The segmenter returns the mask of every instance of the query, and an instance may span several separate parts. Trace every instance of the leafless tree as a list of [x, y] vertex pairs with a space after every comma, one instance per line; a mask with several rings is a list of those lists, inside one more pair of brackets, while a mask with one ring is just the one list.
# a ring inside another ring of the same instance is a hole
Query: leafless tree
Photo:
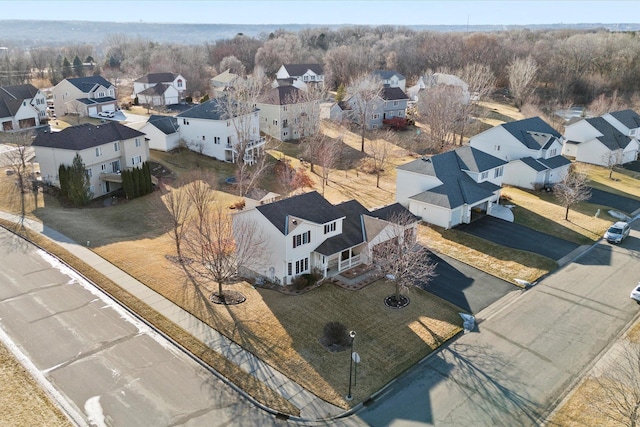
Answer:
[[376, 178], [376, 187], [380, 188], [380, 176], [386, 167], [392, 150], [392, 144], [396, 143], [397, 136], [394, 130], [385, 130], [377, 133], [374, 138], [370, 140], [369, 146], [367, 152], [370, 157]]
[[192, 205], [188, 193], [183, 186], [188, 185], [190, 181], [181, 177], [177, 181], [175, 186], [170, 187], [165, 183], [161, 182], [159, 186], [161, 190], [157, 193], [159, 198], [159, 203], [166, 208], [169, 214], [167, 228], [168, 233], [174, 242], [176, 250], [177, 260], [181, 264], [185, 261], [182, 252], [182, 243], [191, 219], [191, 209]]
[[449, 85], [440, 85], [427, 89], [422, 93], [418, 102], [418, 107], [419, 121], [428, 127], [427, 132], [429, 136], [430, 147], [432, 151], [439, 153], [447, 151], [455, 145], [456, 139], [456, 133], [467, 118], [468, 110], [463, 102], [461, 88]]
[[224, 57], [220, 63], [219, 70], [222, 72], [228, 69], [232, 73], [236, 74], [243, 77], [246, 75], [246, 70], [244, 65], [239, 59], [234, 56], [228, 56]]
[[301, 167], [295, 170], [291, 165], [289, 161], [282, 160], [277, 163], [275, 170], [276, 177], [280, 187], [287, 197], [294, 191], [300, 188], [313, 187], [314, 183], [310, 176], [307, 173], [305, 169]]
[[604, 93], [599, 96], [589, 105], [588, 110], [591, 114], [595, 116], [599, 116], [603, 115], [607, 113], [621, 110], [625, 107], [624, 102], [619, 96], [617, 91], [614, 91], [611, 96], [606, 96]]
[[538, 68], [537, 64], [531, 55], [524, 58], [516, 58], [511, 62], [507, 68], [508, 73], [509, 85], [510, 90], [515, 102], [515, 106], [519, 108], [525, 103], [532, 94], [534, 90], [534, 84]]
[[640, 344], [627, 341], [622, 341], [621, 348], [614, 362], [609, 364], [596, 379], [603, 397], [593, 402], [595, 409], [606, 418], [621, 425], [632, 427], [640, 425]]
[[485, 64], [475, 63], [472, 63], [465, 65], [461, 72], [460, 78], [468, 84], [468, 89], [471, 95], [470, 103], [476, 103], [483, 100], [492, 93], [495, 87], [496, 79], [489, 66]]
[[73, 100], [65, 103], [64, 107], [67, 114], [73, 114], [76, 118], [76, 123], [80, 125], [80, 119], [86, 111], [86, 105], [81, 102], [77, 100]]
[[10, 134], [8, 140], [10, 149], [3, 154], [10, 169], [16, 177], [16, 190], [18, 191], [20, 200], [20, 224], [23, 223], [26, 213], [26, 196], [32, 187], [32, 182], [30, 178], [32, 172], [29, 163], [30, 158], [33, 154], [31, 147], [33, 136], [32, 132], [22, 132], [20, 133]]
[[605, 165], [609, 170], [609, 179], [613, 179], [612, 176], [614, 168], [623, 164], [623, 158], [624, 154], [622, 149], [618, 149], [616, 150], [611, 150], [603, 154], [602, 158]]
[[255, 106], [267, 83], [264, 79], [251, 77], [244, 80], [234, 87], [234, 90], [228, 91], [224, 97], [217, 98], [222, 117], [226, 118], [234, 128], [236, 138], [232, 148], [236, 170], [236, 183], [240, 196], [243, 196], [254, 187], [257, 182], [267, 168], [266, 159], [264, 155], [264, 148], [259, 146], [260, 141], [258, 112]]
[[321, 192], [324, 197], [325, 186], [328, 185], [329, 175], [332, 169], [334, 169], [340, 160], [342, 142], [341, 138], [334, 139], [324, 134], [319, 134], [315, 139], [314, 145], [317, 147], [315, 162], [321, 169]]
[[389, 280], [393, 282], [395, 293], [386, 299], [395, 307], [404, 307], [409, 302], [400, 294], [405, 290], [413, 286], [423, 287], [434, 277], [436, 264], [430, 260], [426, 249], [417, 244], [417, 219], [407, 211], [388, 218], [387, 225], [380, 234], [382, 242], [373, 247], [372, 252], [374, 265]]
[[574, 165], [572, 165], [561, 181], [554, 185], [554, 194], [562, 206], [566, 208], [565, 216], [565, 220], [568, 220], [569, 209], [573, 206], [583, 201], [588, 200], [591, 196], [591, 188], [587, 185], [589, 176], [576, 170]]
[[382, 101], [380, 97], [383, 87], [381, 80], [376, 76], [369, 74], [365, 74], [354, 80], [347, 92], [351, 95], [353, 112], [356, 117], [361, 129], [361, 152], [365, 152], [365, 138], [368, 120], [373, 111], [375, 105]]
[[237, 280], [240, 269], [251, 261], [252, 266], [265, 256], [267, 250], [266, 243], [262, 230], [255, 223], [245, 219], [233, 220], [227, 208], [214, 201], [200, 207], [195, 208], [198, 218], [192, 222], [186, 232], [184, 243], [184, 251], [191, 262], [184, 264], [186, 268], [196, 280], [216, 282], [219, 290], [214, 294], [216, 301], [224, 304], [231, 303], [222, 286]]

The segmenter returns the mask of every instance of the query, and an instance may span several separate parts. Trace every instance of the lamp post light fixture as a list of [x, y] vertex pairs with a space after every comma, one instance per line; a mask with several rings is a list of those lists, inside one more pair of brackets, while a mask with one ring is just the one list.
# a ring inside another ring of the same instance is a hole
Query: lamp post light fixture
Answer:
[[350, 340], [350, 362], [349, 383], [348, 393], [345, 400], [350, 401], [353, 399], [351, 391], [352, 387], [352, 381], [353, 359], [353, 349], [356, 332], [352, 330], [352, 331], [349, 332]]

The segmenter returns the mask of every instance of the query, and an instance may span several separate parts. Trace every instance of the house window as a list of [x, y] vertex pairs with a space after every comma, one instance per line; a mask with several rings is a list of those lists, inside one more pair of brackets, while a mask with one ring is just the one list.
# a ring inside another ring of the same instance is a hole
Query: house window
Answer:
[[309, 77], [305, 75], [304, 77], [303, 75], [303, 81], [305, 81], [305, 82], [309, 80]]
[[141, 146], [141, 142], [140, 138], [136, 138], [135, 141], [135, 145], [136, 147], [140, 147]]
[[307, 231], [307, 232], [293, 236], [293, 248], [295, 248], [302, 245], [302, 244], [306, 244], [310, 242], [310, 231]]
[[288, 132], [286, 131], [285, 131], [283, 132], [283, 136], [286, 136], [284, 137], [288, 136]]
[[214, 137], [214, 144], [220, 144], [220, 137]]
[[305, 272], [308, 271], [309, 267], [309, 257], [296, 261], [295, 266], [295, 274], [297, 275]]
[[207, 140], [206, 139], [205, 135], [203, 135], [202, 138], [203, 141]]
[[102, 148], [100, 147], [96, 147], [95, 150], [96, 157], [100, 157], [102, 154]]
[[117, 152], [119, 151], [119, 142], [115, 142], [114, 145], [114, 151]]
[[227, 146], [229, 146], [230, 148], [231, 144], [231, 136], [228, 136], [227, 139]]
[[397, 116], [399, 117], [403, 117], [404, 115], [404, 111], [402, 110], [398, 110]]
[[273, 120], [273, 125], [277, 126], [278, 125], [278, 121], [277, 120]]
[[336, 230], [336, 222], [331, 222], [333, 223], [325, 224], [324, 227], [324, 234], [327, 234]]
[[282, 123], [282, 125], [284, 128], [288, 127], [288, 120], [286, 119], [284, 119]]
[[132, 165], [134, 166], [138, 164], [142, 163], [142, 161], [141, 156], [134, 156], [136, 157], [132, 157]]
[[185, 125], [189, 125], [189, 122], [185, 119], [183, 119], [183, 124]]
[[92, 177], [92, 170], [93, 169], [89, 168], [85, 170], [87, 177], [90, 178]]
[[288, 110], [288, 108], [285, 104], [285, 106], [282, 106], [282, 110], [285, 112], [289, 111]]
[[494, 148], [495, 151], [500, 151], [500, 145], [495, 145]]
[[397, 101], [393, 101], [393, 106], [398, 106], [399, 105], [399, 101], [395, 100]]
[[231, 125], [230, 121], [227, 121], [226, 123], [227, 127], [230, 127]]
[[375, 119], [379, 119], [380, 115], [379, 117], [379, 114], [372, 114], [372, 119], [377, 120]]
[[499, 177], [503, 175], [503, 166], [500, 167], [495, 169], [494, 177], [496, 178]]
[[481, 180], [484, 180], [488, 178], [488, 171], [486, 171], [481, 173]]
[[287, 266], [287, 273], [290, 277], [292, 274], [292, 264], [290, 261]]
[[557, 151], [557, 149], [553, 148], [555, 149], [550, 150], [550, 153], [549, 153], [551, 157], [556, 155]]
[[102, 164], [101, 167], [101, 171], [104, 172], [106, 171], [107, 167], [107, 165], [106, 164]]
[[177, 87], [179, 87], [179, 88], [183, 87], [183, 83], [182, 79], [178, 79], [177, 82]]
[[311, 81], [315, 81], [315, 76], [310, 76]]

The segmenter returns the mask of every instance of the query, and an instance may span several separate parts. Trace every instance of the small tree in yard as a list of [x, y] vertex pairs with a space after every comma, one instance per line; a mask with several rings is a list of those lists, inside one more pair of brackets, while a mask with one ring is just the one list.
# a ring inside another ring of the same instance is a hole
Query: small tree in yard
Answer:
[[371, 75], [363, 75], [356, 79], [348, 91], [353, 97], [353, 111], [356, 116], [360, 126], [361, 132], [361, 152], [365, 152], [365, 137], [368, 118], [371, 114], [376, 102], [380, 102], [379, 98], [382, 92], [383, 87], [382, 82], [378, 77]]
[[566, 208], [565, 216], [565, 220], [568, 220], [569, 209], [580, 202], [588, 200], [591, 196], [591, 188], [587, 185], [588, 179], [586, 174], [579, 172], [575, 169], [575, 165], [572, 165], [561, 181], [554, 185], [554, 194], [562, 206]]
[[9, 141], [11, 149], [2, 155], [6, 158], [9, 168], [16, 177], [16, 188], [19, 194], [20, 200], [20, 212], [21, 214], [20, 223], [22, 223], [26, 214], [26, 195], [31, 187], [29, 178], [30, 174], [28, 163], [30, 152], [29, 148], [32, 141], [32, 133], [18, 133], [10, 135]]
[[613, 179], [612, 174], [615, 167], [621, 165], [623, 161], [623, 152], [622, 148], [617, 150], [612, 150], [607, 152], [602, 155], [605, 166], [609, 169], [609, 179]]
[[397, 137], [394, 131], [388, 130], [377, 134], [375, 139], [370, 141], [368, 153], [373, 163], [374, 168], [374, 172], [376, 175], [376, 187], [380, 188], [380, 176], [386, 166], [390, 156], [392, 147], [391, 144], [397, 142]]
[[405, 307], [409, 303], [409, 299], [400, 293], [413, 286], [423, 287], [434, 277], [436, 264], [429, 259], [427, 249], [417, 244], [416, 218], [410, 212], [406, 211], [389, 217], [387, 225], [380, 235], [385, 238], [384, 242], [376, 245], [373, 249], [373, 257], [374, 263], [381, 273], [389, 280], [393, 282], [395, 290], [394, 294], [385, 298], [385, 303], [389, 306], [395, 308]]
[[61, 190], [62, 194], [66, 196], [71, 203], [77, 206], [83, 206], [88, 204], [94, 196], [90, 190], [90, 180], [86, 168], [80, 155], [76, 153], [71, 166], [60, 165], [59, 172], [59, 176], [66, 178], [60, 180]]

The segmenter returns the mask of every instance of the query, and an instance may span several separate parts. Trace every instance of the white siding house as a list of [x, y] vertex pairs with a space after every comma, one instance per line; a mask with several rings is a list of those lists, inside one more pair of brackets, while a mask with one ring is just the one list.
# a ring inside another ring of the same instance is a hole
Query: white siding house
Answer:
[[138, 98], [140, 104], [149, 104], [153, 106], [159, 106], [177, 104], [185, 100], [186, 88], [186, 80], [180, 74], [168, 73], [152, 73], [141, 77], [133, 82], [134, 96]]
[[324, 85], [324, 74], [322, 66], [319, 64], [283, 64], [276, 73], [276, 80], [282, 80], [291, 79], [300, 81], [306, 85], [311, 84], [317, 84]]
[[109, 112], [116, 111], [117, 106], [116, 91], [115, 86], [100, 76], [90, 76], [86, 77], [70, 78], [62, 81], [55, 86], [52, 91], [55, 114], [59, 117], [68, 114], [78, 114], [82, 116], [96, 116], [101, 112]]
[[60, 187], [58, 172], [60, 164], [71, 165], [77, 153], [81, 156], [90, 180], [90, 190], [95, 198], [105, 195], [121, 188], [121, 180], [120, 171], [140, 166], [149, 159], [149, 148], [144, 133], [127, 127], [115, 122], [101, 125], [84, 124], [67, 128], [59, 132], [49, 133], [39, 133], [32, 144], [35, 151], [36, 160], [39, 164], [42, 178], [45, 182]]
[[9, 86], [0, 87], [0, 132], [5, 132], [30, 129], [40, 126], [42, 121], [46, 119], [46, 111], [47, 105], [45, 96], [41, 91], [30, 84]]
[[147, 122], [129, 124], [128, 126], [137, 129], [146, 134], [150, 149], [167, 152], [178, 148], [180, 143], [180, 135], [177, 117], [151, 115]]

